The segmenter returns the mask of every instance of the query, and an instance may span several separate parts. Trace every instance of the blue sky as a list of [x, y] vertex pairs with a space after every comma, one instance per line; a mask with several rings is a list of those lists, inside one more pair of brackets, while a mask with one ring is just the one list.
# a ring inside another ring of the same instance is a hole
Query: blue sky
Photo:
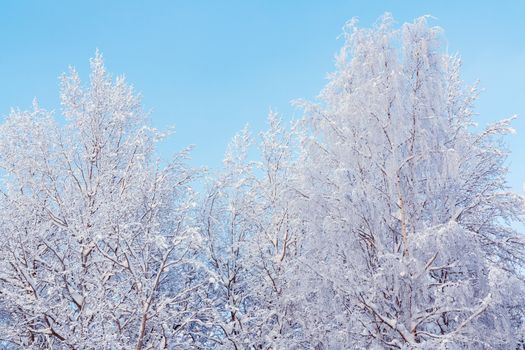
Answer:
[[271, 108], [287, 118], [299, 115], [289, 104], [291, 99], [302, 98], [313, 99], [324, 86], [327, 73], [333, 70], [334, 55], [342, 43], [338, 36], [345, 21], [357, 15], [362, 26], [369, 26], [386, 11], [391, 12], [399, 23], [427, 14], [437, 17], [430, 23], [444, 27], [450, 53], [461, 53], [464, 64], [463, 75], [466, 82], [480, 81], [485, 90], [477, 104], [480, 125], [516, 114], [521, 116], [514, 125], [518, 133], [507, 140], [511, 150], [509, 183], [516, 190], [521, 191], [525, 176], [525, 68], [525, 1], [424, 1], [350, 1], [157, 1], [3, 1], [0, 5], [0, 117], [7, 115], [11, 107], [29, 108], [33, 97], [37, 96], [43, 108], [58, 109], [58, 76], [72, 64], [86, 77], [89, 59], [98, 47], [103, 52], [108, 70], [116, 75], [125, 74], [127, 78], [143, 96], [145, 108], [151, 111], [152, 122], [156, 127], [176, 126], [176, 135], [162, 145], [162, 153], [167, 154], [190, 144], [195, 144], [192, 165], [219, 166], [227, 143], [232, 136], [247, 123], [256, 131], [264, 127], [267, 112]]

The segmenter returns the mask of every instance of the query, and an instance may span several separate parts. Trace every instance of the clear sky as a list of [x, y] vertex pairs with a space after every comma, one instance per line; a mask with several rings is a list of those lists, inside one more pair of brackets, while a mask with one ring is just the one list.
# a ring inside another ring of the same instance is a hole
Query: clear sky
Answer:
[[152, 123], [157, 127], [176, 126], [176, 135], [162, 146], [162, 154], [167, 154], [190, 144], [195, 144], [192, 165], [219, 166], [227, 141], [247, 123], [256, 131], [264, 127], [267, 112], [271, 108], [287, 118], [298, 116], [288, 102], [297, 98], [313, 99], [325, 84], [326, 74], [333, 70], [334, 55], [342, 43], [338, 36], [345, 21], [357, 15], [362, 26], [369, 26], [386, 11], [391, 12], [400, 24], [427, 13], [436, 17], [430, 23], [444, 27], [450, 53], [460, 52], [464, 63], [463, 75], [466, 83], [479, 79], [484, 90], [477, 105], [480, 125], [516, 114], [521, 116], [514, 125], [517, 134], [509, 138], [509, 145], [513, 153], [509, 161], [511, 171], [509, 182], [515, 190], [521, 191], [525, 176], [525, 23], [525, 0], [505, 1], [413, 0], [355, 1], [291, 1], [134, 1], [130, 0], [78, 1], [7, 1], [0, 2], [0, 118], [8, 114], [11, 107], [29, 108], [33, 97], [37, 96], [43, 108], [58, 109], [58, 76], [70, 65], [75, 66], [86, 79], [88, 60], [98, 47], [104, 55], [108, 70], [116, 75], [125, 74], [127, 78], [143, 96], [144, 107], [151, 112]]

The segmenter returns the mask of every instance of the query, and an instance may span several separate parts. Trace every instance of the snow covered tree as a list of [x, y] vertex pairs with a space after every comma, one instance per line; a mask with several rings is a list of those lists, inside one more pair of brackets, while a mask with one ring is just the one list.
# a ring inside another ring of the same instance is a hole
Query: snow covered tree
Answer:
[[61, 78], [61, 96], [65, 125], [61, 124], [35, 102], [33, 111], [26, 112], [15, 110], [0, 127], [0, 165], [3, 175], [0, 209], [0, 304], [6, 316], [1, 325], [2, 339], [22, 349], [94, 349], [197, 348], [193, 333], [198, 323], [198, 303], [199, 270], [193, 260], [195, 248], [199, 241], [197, 228], [192, 219], [194, 200], [189, 185], [196, 173], [184, 166], [185, 151], [164, 167], [154, 157], [154, 146], [163, 135], [149, 127], [139, 99], [121, 77], [113, 81], [104, 69], [101, 54], [91, 60], [90, 86], [83, 87], [75, 70]]
[[293, 330], [292, 310], [293, 304], [287, 277], [292, 271], [297, 242], [297, 233], [293, 211], [293, 172], [292, 135], [283, 128], [277, 114], [269, 113], [269, 129], [261, 135], [260, 149], [262, 161], [248, 161], [248, 155], [252, 140], [246, 129], [234, 137], [224, 160], [225, 170], [216, 178], [212, 179], [203, 206], [203, 231], [207, 236], [207, 256], [213, 280], [213, 293], [217, 299], [214, 318], [220, 330], [217, 334], [224, 348], [233, 349], [274, 349], [287, 348], [290, 334]]
[[298, 272], [297, 264], [300, 242], [300, 229], [297, 202], [295, 163], [295, 133], [286, 130], [277, 114], [270, 112], [268, 119], [268, 129], [261, 134], [260, 151], [261, 159], [258, 163], [258, 176], [257, 187], [259, 198], [256, 216], [259, 221], [258, 229], [255, 233], [251, 247], [253, 253], [251, 267], [252, 272], [256, 278], [252, 290], [257, 311], [252, 313], [256, 319], [256, 328], [259, 334], [258, 349], [281, 349], [290, 348], [293, 344], [296, 325], [294, 313], [296, 309], [293, 281], [293, 274]]
[[210, 299], [214, 301], [211, 306], [212, 312], [211, 333], [219, 348], [230, 349], [241, 349], [248, 348], [252, 339], [246, 316], [249, 305], [250, 289], [252, 280], [249, 262], [249, 241], [252, 237], [255, 230], [255, 209], [257, 197], [254, 191], [254, 185], [253, 164], [246, 159], [251, 140], [247, 128], [234, 137], [228, 148], [224, 161], [224, 171], [215, 178], [210, 179], [201, 208], [201, 215], [202, 231], [205, 237], [205, 253], [203, 258], [210, 271], [209, 289]]
[[345, 28], [345, 43], [337, 59], [337, 69], [322, 93], [320, 104], [302, 103], [306, 112], [302, 167], [304, 206], [305, 253], [303, 257], [305, 276], [301, 294], [305, 309], [301, 319], [308, 348], [333, 349], [360, 348], [491, 348], [514, 349], [524, 328], [523, 236], [514, 231], [512, 222], [523, 221], [523, 198], [507, 190], [506, 184], [505, 151], [499, 136], [512, 131], [508, 119], [475, 133], [473, 126], [473, 104], [477, 96], [476, 87], [464, 87], [459, 74], [460, 60], [443, 52], [440, 28], [428, 27], [425, 16], [394, 30], [391, 17], [387, 15], [373, 29], [358, 29], [353, 20]]

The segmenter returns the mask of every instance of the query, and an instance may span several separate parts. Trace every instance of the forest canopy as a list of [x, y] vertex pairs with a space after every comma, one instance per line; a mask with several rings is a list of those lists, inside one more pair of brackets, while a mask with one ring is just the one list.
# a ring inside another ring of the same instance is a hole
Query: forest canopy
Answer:
[[[524, 235], [515, 228], [524, 223], [524, 198], [508, 189], [504, 135], [512, 132], [511, 119], [500, 121], [480, 131], [474, 129], [477, 86], [467, 86], [460, 78], [461, 59], [445, 52], [442, 29], [428, 25], [426, 16], [397, 27], [387, 14], [372, 28], [360, 28], [353, 19], [343, 29], [344, 42], [329, 80], [316, 101], [296, 101], [304, 115], [289, 125], [273, 112], [268, 115], [268, 129], [255, 137], [245, 128], [232, 139], [219, 172], [207, 172], [187, 166], [190, 149], [183, 150], [168, 161], [159, 161], [156, 146], [166, 135], [150, 126], [138, 95], [122, 77], [114, 79], [106, 70], [100, 52], [90, 62], [90, 78], [85, 84], [73, 68], [60, 78], [61, 113], [65, 123], [35, 102], [31, 111], [14, 110], [0, 125], [0, 349], [430, 349], [522, 349], [525, 345]], [[256, 160], [249, 156], [252, 147], [259, 151]]]

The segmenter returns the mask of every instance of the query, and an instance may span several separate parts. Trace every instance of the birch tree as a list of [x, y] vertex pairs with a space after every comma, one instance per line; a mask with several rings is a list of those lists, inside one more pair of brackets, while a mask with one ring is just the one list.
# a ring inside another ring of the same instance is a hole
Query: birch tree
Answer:
[[304, 205], [309, 259], [304, 261], [305, 271], [309, 271], [313, 284], [304, 284], [303, 301], [310, 304], [302, 319], [315, 321], [304, 326], [311, 346], [325, 349], [366, 348], [515, 348], [523, 328], [523, 236], [514, 230], [512, 222], [523, 222], [523, 198], [509, 191], [506, 184], [505, 151], [500, 136], [512, 132], [509, 120], [503, 120], [479, 132], [474, 131], [473, 104], [477, 96], [476, 86], [466, 87], [460, 80], [460, 59], [443, 52], [440, 28], [429, 27], [425, 16], [394, 30], [391, 17], [386, 15], [373, 29], [358, 29], [354, 20], [345, 27], [345, 43], [337, 59], [337, 68], [321, 95], [321, 104], [303, 103], [307, 116], [304, 122], [308, 133], [303, 138], [303, 190], [307, 198]]
[[292, 191], [293, 173], [292, 135], [283, 126], [276, 113], [269, 113], [269, 129], [262, 133], [260, 139], [260, 161], [250, 160], [248, 156], [253, 141], [246, 129], [233, 138], [225, 158], [223, 172], [211, 181], [204, 203], [202, 220], [207, 237], [207, 257], [213, 278], [213, 293], [217, 299], [214, 317], [222, 347], [229, 349], [272, 349], [287, 348], [294, 325], [292, 317], [293, 304], [287, 277], [292, 271], [297, 248], [297, 234], [294, 215], [294, 204]]
[[154, 146], [163, 135], [147, 125], [147, 117], [141, 108], [139, 98], [121, 77], [113, 81], [104, 69], [101, 54], [91, 60], [91, 72], [89, 86], [83, 86], [75, 69], [61, 78], [61, 100], [65, 124], [56, 121], [51, 113], [34, 104], [33, 110], [29, 112], [14, 110], [1, 126], [0, 163], [3, 173], [0, 230], [2, 244], [0, 248], [0, 302], [8, 314], [0, 332], [8, 342], [24, 349], [113, 349], [180, 348], [192, 342], [192, 325], [198, 321], [199, 310], [195, 307], [198, 269], [192, 261], [198, 234], [192, 219], [193, 195], [189, 185], [196, 173], [184, 165], [185, 151], [164, 167], [154, 157]]
[[216, 177], [209, 180], [202, 207], [201, 216], [202, 230], [206, 238], [205, 242], [206, 250], [203, 258], [210, 270], [210, 296], [213, 301], [212, 310], [212, 334], [215, 338], [218, 347], [225, 349], [241, 349], [248, 348], [253, 340], [250, 334], [252, 330], [249, 326], [249, 321], [246, 317], [250, 302], [252, 280], [249, 262], [249, 241], [253, 236], [255, 229], [255, 209], [257, 197], [254, 191], [254, 183], [253, 164], [247, 160], [248, 151], [252, 141], [247, 129], [245, 129], [234, 137], [229, 146], [224, 159], [224, 170]]

